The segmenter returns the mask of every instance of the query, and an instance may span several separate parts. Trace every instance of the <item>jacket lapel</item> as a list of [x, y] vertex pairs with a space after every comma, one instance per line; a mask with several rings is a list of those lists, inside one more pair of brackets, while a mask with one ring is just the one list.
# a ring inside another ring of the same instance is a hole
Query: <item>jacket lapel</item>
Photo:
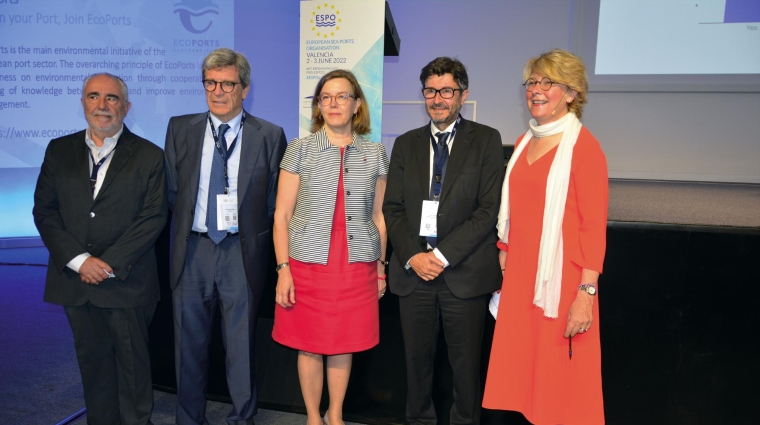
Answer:
[[238, 208], [240, 208], [245, 197], [259, 155], [264, 142], [261, 130], [261, 124], [255, 117], [244, 111], [246, 119], [243, 129], [242, 142], [240, 146], [240, 162], [238, 170]]
[[189, 187], [193, 192], [189, 198], [193, 200], [193, 209], [198, 195], [199, 187], [201, 162], [203, 145], [206, 132], [207, 115], [203, 112], [190, 119], [189, 126], [186, 134], [187, 146], [186, 144], [187, 153], [186, 151], [187, 158], [192, 159], [188, 162], [192, 168], [182, 175], [177, 178], [190, 180]]
[[82, 183], [77, 185], [77, 188], [82, 188], [85, 195], [85, 199], [89, 199], [89, 202], [92, 202], [92, 190], [90, 180], [90, 150], [85, 141], [85, 132], [80, 139], [75, 140], [74, 147], [72, 150], [74, 157], [73, 161], [76, 166], [79, 175], [76, 179]]
[[104, 179], [103, 183], [98, 193], [104, 193], [108, 186], [113, 182], [117, 175], [129, 160], [132, 155], [134, 139], [132, 134], [125, 125], [122, 133], [117, 144]]
[[416, 159], [417, 157], [417, 169], [419, 177], [419, 181], [423, 199], [428, 199], [430, 192], [430, 183], [431, 179], [430, 172], [430, 148], [431, 148], [429, 124], [419, 129], [418, 138], [415, 142], [416, 144], [414, 148]]
[[444, 178], [443, 186], [441, 190], [441, 196], [440, 203], [444, 201], [462, 168], [469, 149], [471, 145], [473, 128], [468, 120], [462, 119], [454, 139], [452, 148], [446, 164], [446, 172]]

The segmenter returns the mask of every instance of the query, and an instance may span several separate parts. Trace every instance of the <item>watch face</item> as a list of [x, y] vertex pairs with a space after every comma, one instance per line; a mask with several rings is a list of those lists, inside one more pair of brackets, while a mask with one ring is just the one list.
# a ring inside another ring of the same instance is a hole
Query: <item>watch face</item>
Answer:
[[590, 286], [586, 287], [586, 292], [591, 295], [595, 295], [596, 293], [596, 288], [593, 286]]

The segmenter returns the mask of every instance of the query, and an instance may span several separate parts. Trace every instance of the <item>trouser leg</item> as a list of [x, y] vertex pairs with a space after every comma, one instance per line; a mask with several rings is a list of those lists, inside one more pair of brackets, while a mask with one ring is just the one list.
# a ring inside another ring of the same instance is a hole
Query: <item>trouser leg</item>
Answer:
[[194, 235], [189, 241], [183, 274], [177, 286], [172, 292], [174, 312], [175, 344], [175, 367], [177, 379], [177, 395], [176, 424], [181, 425], [197, 425], [207, 423], [205, 416], [209, 369], [209, 357], [214, 313], [217, 306], [217, 295], [214, 283], [216, 265], [214, 260], [215, 246], [211, 240]]
[[120, 424], [117, 365], [113, 339], [100, 309], [88, 303], [81, 306], [64, 306], [64, 310], [73, 333], [75, 346], [84, 392], [85, 406], [87, 410], [87, 422], [91, 425], [109, 425]]
[[432, 397], [432, 393], [434, 362], [439, 328], [439, 310], [434, 281], [428, 282], [420, 282], [412, 293], [406, 296], [399, 297], [401, 326], [404, 340], [408, 390], [406, 410], [406, 417], [408, 422], [413, 425], [423, 424], [431, 425], [436, 423], [436, 415]]
[[481, 296], [465, 299], [459, 298], [453, 295], [445, 284], [439, 290], [439, 302], [449, 358], [453, 373], [453, 396], [454, 402], [450, 414], [450, 421], [451, 425], [474, 424], [480, 424], [480, 406], [482, 400], [480, 374], [480, 362], [484, 322], [487, 306], [488, 297]]
[[257, 316], [261, 293], [253, 294], [245, 276], [239, 237], [228, 237], [217, 246], [217, 270], [216, 279], [219, 297], [219, 305], [222, 317], [222, 333], [226, 355], [226, 377], [233, 407], [226, 419], [228, 425], [253, 425], [253, 417], [257, 411], [257, 390], [255, 380], [255, 330], [257, 322]]
[[122, 425], [145, 425], [150, 419], [153, 408], [153, 394], [149, 347], [149, 335], [148, 328], [155, 312], [156, 304], [126, 309], [101, 309], [113, 337], [116, 356], [119, 387], [119, 402]]

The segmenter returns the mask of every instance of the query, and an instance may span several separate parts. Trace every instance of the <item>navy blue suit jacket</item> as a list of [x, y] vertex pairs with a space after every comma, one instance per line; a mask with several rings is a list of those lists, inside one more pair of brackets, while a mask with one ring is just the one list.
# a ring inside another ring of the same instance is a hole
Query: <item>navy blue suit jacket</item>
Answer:
[[[272, 240], [272, 227], [280, 164], [287, 144], [283, 128], [244, 112], [246, 116], [242, 135], [238, 184], [239, 233], [246, 278], [253, 293], [260, 293], [265, 282]], [[199, 187], [202, 148], [207, 125], [207, 113], [171, 117], [167, 131], [165, 148], [169, 203], [172, 212], [170, 266], [170, 284], [172, 289], [176, 288], [184, 269], [189, 237], [192, 227]]]

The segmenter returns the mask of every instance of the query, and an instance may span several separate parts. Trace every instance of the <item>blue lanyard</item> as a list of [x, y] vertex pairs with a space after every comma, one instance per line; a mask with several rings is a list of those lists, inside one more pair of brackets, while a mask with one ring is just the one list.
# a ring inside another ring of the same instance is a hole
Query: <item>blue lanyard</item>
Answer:
[[211, 128], [212, 134], [215, 144], [217, 150], [223, 159], [224, 161], [224, 166], [225, 190], [228, 195], [229, 193], [228, 161], [230, 157], [231, 157], [237, 142], [240, 137], [241, 131], [246, 118], [245, 113], [243, 113], [239, 127], [238, 133], [228, 149], [225, 142], [222, 144], [210, 117], [210, 111], [207, 115], [208, 121]]
[[96, 162], [93, 155], [91, 150], [90, 152], [90, 156], [93, 164], [90, 179], [92, 193], [94, 194], [95, 189], [97, 182], [97, 176], [99, 169], [115, 150], [117, 146], [113, 146], [115, 147], [99, 161]]
[[[433, 192], [434, 200], [438, 200], [442, 187], [444, 170], [448, 156], [448, 151], [446, 155], [434, 155], [434, 168], [433, 173], [434, 181]], [[453, 127], [450, 135], [446, 143], [450, 143], [454, 138], [461, 120], [461, 114], [457, 119]], [[434, 152], [438, 152], [436, 139], [431, 129], [430, 139]], [[443, 148], [448, 150], [448, 145]]]

